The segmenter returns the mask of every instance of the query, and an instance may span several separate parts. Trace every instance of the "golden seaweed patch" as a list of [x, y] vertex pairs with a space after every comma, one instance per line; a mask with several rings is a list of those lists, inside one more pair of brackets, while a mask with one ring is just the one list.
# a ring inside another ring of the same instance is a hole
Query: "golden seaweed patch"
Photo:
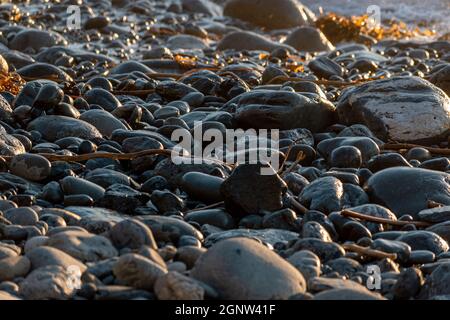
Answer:
[[361, 35], [370, 36], [377, 40], [388, 38], [395, 39], [406, 39], [421, 36], [431, 36], [436, 35], [434, 31], [429, 29], [416, 27], [408, 27], [408, 25], [400, 21], [383, 21], [384, 25], [374, 28], [370, 28], [368, 25], [368, 15], [346, 17], [333, 13], [329, 13], [318, 18], [315, 25], [322, 31], [331, 42], [336, 43], [347, 41], [358, 41]]
[[14, 72], [11, 72], [7, 74], [0, 74], [0, 92], [9, 92], [15, 95], [17, 95], [25, 84], [26, 83], [20, 76], [20, 75]]

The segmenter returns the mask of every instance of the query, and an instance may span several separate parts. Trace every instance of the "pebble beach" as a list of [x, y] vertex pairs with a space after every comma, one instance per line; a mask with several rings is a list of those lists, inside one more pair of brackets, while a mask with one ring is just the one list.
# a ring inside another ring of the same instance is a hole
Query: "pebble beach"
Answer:
[[[449, 4], [447, 0], [401, 1], [397, 7], [387, 1], [244, 0], [27, 0], [0, 3], [0, 300], [450, 300], [450, 45]], [[368, 6], [379, 10], [374, 20], [369, 21]]]

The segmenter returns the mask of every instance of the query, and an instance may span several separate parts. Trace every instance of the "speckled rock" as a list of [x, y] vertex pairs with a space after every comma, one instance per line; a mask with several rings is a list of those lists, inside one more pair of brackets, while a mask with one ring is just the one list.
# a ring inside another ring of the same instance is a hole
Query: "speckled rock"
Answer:
[[341, 181], [336, 178], [332, 177], [323, 177], [315, 180], [304, 188], [299, 196], [300, 202], [312, 210], [317, 210], [322, 211], [327, 213], [340, 210], [342, 205], [342, 200], [344, 193], [343, 185]]
[[27, 257], [21, 256], [17, 256], [13, 257], [5, 258], [0, 260], [0, 282], [5, 281], [9, 281], [13, 280], [18, 277], [23, 277], [29, 272], [30, 268], [30, 261]]
[[158, 278], [154, 286], [154, 290], [157, 297], [161, 300], [204, 300], [205, 291], [203, 287], [199, 283], [199, 282], [178, 272], [171, 271]]
[[26, 257], [31, 261], [31, 269], [34, 270], [42, 267], [55, 265], [60, 266], [66, 269], [72, 266], [77, 266], [82, 273], [86, 270], [86, 266], [82, 263], [76, 259], [64, 252], [55, 248], [46, 246], [40, 246], [26, 252]]
[[18, 139], [11, 135], [7, 133], [5, 129], [1, 126], [0, 127], [0, 155], [9, 156], [11, 156], [24, 153], [25, 149], [22, 143]]
[[113, 267], [113, 271], [118, 280], [127, 285], [140, 289], [152, 291], [155, 283], [157, 279], [167, 273], [167, 270], [149, 259], [137, 254], [129, 253], [131, 254], [126, 254], [120, 257]]
[[448, 66], [443, 67], [431, 75], [429, 80], [432, 83], [443, 90], [449, 97], [450, 95], [450, 65], [446, 65]]
[[64, 268], [60, 266], [47, 266], [45, 267], [39, 268], [30, 273], [19, 285], [20, 289], [19, 292], [25, 299], [38, 300], [46, 299], [63, 300], [70, 298], [75, 293], [75, 285], [68, 285], [72, 283], [71, 278], [72, 274]]
[[327, 261], [339, 258], [345, 255], [345, 251], [339, 244], [332, 242], [326, 242], [322, 240], [313, 238], [306, 238], [297, 240], [289, 250], [290, 251], [295, 252], [301, 250], [308, 250], [312, 252], [318, 256], [322, 262], [327, 262]]
[[26, 153], [14, 156], [11, 160], [9, 167], [12, 173], [28, 180], [35, 181], [40, 181], [46, 179], [50, 175], [51, 171], [51, 163], [43, 156]]
[[[376, 136], [384, 141], [390, 140], [408, 142], [429, 142], [441, 139], [450, 133], [450, 99], [443, 91], [427, 81], [417, 77], [399, 77], [374, 81], [345, 90], [340, 98], [337, 108], [340, 120], [346, 124], [360, 123], [366, 125]], [[427, 112], [422, 112], [425, 105], [427, 106]]]
[[450, 295], [450, 264], [449, 262], [443, 263], [438, 266], [431, 274], [427, 280], [427, 285], [428, 283], [429, 289], [428, 294], [430, 298], [434, 296], [445, 295]]

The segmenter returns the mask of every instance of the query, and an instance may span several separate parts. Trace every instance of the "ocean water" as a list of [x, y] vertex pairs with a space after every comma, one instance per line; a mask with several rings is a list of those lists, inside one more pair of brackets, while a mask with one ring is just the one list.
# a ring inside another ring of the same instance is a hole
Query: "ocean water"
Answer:
[[379, 7], [381, 20], [390, 19], [398, 19], [412, 25], [425, 22], [438, 32], [438, 34], [444, 34], [450, 32], [450, 0], [301, 0], [301, 2], [307, 6], [317, 14], [322, 10], [326, 13], [333, 12], [344, 15], [361, 15], [366, 14], [369, 7], [375, 5]]

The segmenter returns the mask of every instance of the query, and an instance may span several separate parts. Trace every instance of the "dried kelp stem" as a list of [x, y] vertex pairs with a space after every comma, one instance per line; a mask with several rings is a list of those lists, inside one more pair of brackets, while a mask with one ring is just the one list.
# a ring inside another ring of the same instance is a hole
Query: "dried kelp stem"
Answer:
[[388, 253], [381, 251], [365, 247], [360, 246], [355, 244], [342, 244], [342, 246], [345, 250], [355, 252], [359, 254], [376, 258], [380, 259], [384, 259], [387, 258], [392, 260], [396, 260], [397, 258], [397, 254], [393, 253]]
[[303, 214], [305, 214], [308, 210], [308, 208], [307, 208], [300, 203], [292, 196], [288, 196], [290, 202], [293, 207], [298, 211]]
[[361, 220], [380, 223], [398, 226], [403, 226], [412, 224], [416, 226], [417, 227], [427, 227], [431, 225], [431, 223], [420, 221], [395, 221], [384, 218], [367, 215], [346, 209], [345, 209], [340, 212], [344, 216], [356, 218]]
[[294, 144], [290, 144], [287, 151], [282, 163], [280, 167], [280, 168], [277, 173], [280, 174], [282, 173], [286, 162], [289, 156], [291, 151]]
[[192, 209], [185, 212], [183, 213], [185, 214], [193, 212], [205, 210], [210, 209], [216, 208], [221, 206], [225, 204], [224, 203], [223, 201], [215, 203], [209, 205], [198, 208]]
[[[116, 160], [132, 160], [140, 157], [154, 155], [172, 156], [172, 150], [164, 149], [149, 149], [141, 151], [132, 153], [120, 153], [98, 152], [79, 155], [61, 155], [45, 153], [34, 153], [46, 158], [50, 161], [62, 161], [73, 162], [86, 161], [91, 159], [100, 158], [106, 158]], [[209, 161], [214, 162], [227, 167], [231, 170], [233, 169], [233, 165], [225, 162], [218, 159], [208, 159]], [[0, 163], [4, 161], [9, 162], [14, 156], [0, 156]]]
[[[149, 149], [141, 151], [130, 153], [120, 153], [98, 152], [79, 155], [61, 155], [45, 153], [36, 153], [46, 158], [50, 161], [67, 161], [71, 162], [86, 161], [91, 159], [100, 158], [106, 158], [116, 160], [130, 160], [145, 156], [154, 155], [158, 155], [171, 156], [172, 152], [171, 150], [163, 149]], [[5, 160], [9, 160], [14, 156], [2, 156]]]
[[[304, 160], [306, 156], [305, 155], [304, 153], [300, 151], [297, 155], [296, 159], [291, 165], [291, 166], [284, 171], [283, 175], [285, 175], [293, 171], [296, 166], [300, 163], [300, 161]], [[287, 159], [287, 158], [288, 157], [284, 158]]]
[[386, 150], [399, 150], [404, 149], [408, 150], [417, 147], [423, 148], [428, 150], [430, 153], [442, 155], [450, 155], [450, 149], [448, 148], [441, 148], [429, 147], [415, 144], [399, 143], [385, 143], [382, 148]]

